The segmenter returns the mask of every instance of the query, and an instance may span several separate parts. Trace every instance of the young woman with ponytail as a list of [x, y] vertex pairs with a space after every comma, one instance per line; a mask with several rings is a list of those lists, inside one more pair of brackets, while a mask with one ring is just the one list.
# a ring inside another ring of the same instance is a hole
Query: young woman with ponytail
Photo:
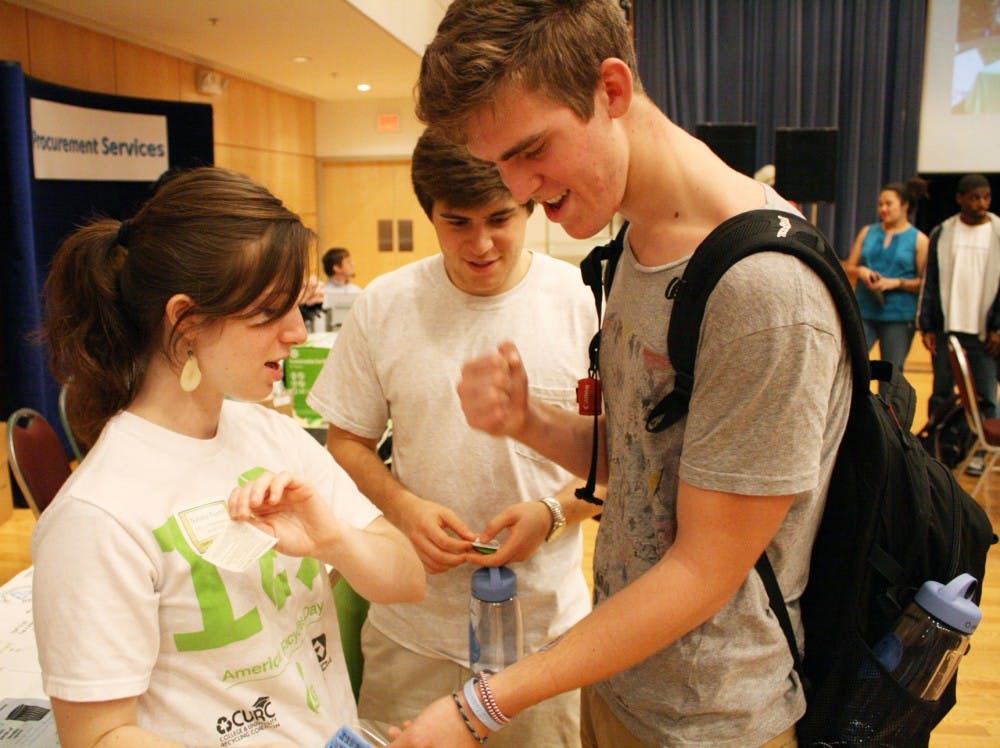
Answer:
[[[45, 690], [50, 695], [63, 748], [104, 745], [322, 745], [339, 726], [357, 719], [340, 643], [336, 612], [324, 563], [338, 569], [362, 596], [387, 602], [420, 599], [424, 586], [422, 566], [408, 542], [365, 498], [325, 450], [291, 419], [254, 403], [268, 397], [292, 346], [306, 339], [298, 304], [313, 236], [298, 217], [259, 184], [221, 168], [199, 168], [170, 176], [130, 220], [101, 219], [74, 232], [58, 250], [46, 285], [47, 331], [56, 378], [73, 383], [72, 427], [90, 451], [38, 522], [33, 542], [35, 627]], [[203, 555], [230, 524], [229, 513], [277, 537], [277, 545], [246, 565], [214, 563]]]

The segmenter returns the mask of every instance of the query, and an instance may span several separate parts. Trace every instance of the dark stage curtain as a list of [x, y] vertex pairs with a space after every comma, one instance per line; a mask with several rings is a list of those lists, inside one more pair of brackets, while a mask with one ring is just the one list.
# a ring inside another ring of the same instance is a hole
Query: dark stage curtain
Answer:
[[916, 173], [927, 0], [636, 0], [634, 4], [636, 44], [641, 78], [648, 94], [672, 120], [693, 134], [702, 122], [748, 122], [757, 124], [757, 166], [775, 162], [774, 135], [775, 127], [838, 127], [836, 202], [818, 206], [818, 224], [844, 256], [860, 227], [877, 220], [876, 205], [879, 188], [888, 182], [904, 180]]

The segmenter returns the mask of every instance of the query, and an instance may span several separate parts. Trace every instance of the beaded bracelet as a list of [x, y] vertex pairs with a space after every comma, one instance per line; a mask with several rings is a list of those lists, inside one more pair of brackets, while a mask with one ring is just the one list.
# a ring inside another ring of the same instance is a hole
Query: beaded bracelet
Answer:
[[487, 674], [484, 672], [479, 672], [474, 678], [478, 686], [478, 690], [482, 698], [484, 704], [491, 717], [498, 722], [505, 725], [509, 723], [511, 718], [504, 714], [498, 705], [487, 681]]
[[492, 716], [475, 686], [476, 678], [471, 678], [464, 684], [463, 691], [467, 703], [475, 715], [484, 726], [491, 731], [496, 731], [502, 729], [505, 725], [497, 720]]
[[460, 715], [467, 728], [474, 738], [479, 744], [486, 744], [488, 738], [480, 735], [472, 724], [470, 720], [465, 712], [457, 693], [454, 690], [451, 695], [458, 709]]

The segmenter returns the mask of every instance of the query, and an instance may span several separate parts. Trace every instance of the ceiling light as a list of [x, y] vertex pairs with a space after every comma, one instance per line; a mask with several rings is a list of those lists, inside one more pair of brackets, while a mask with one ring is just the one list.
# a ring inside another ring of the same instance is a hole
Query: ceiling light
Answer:
[[366, 83], [361, 83], [356, 86], [358, 91], [363, 92], [367, 92], [371, 90], [371, 85]]
[[291, 57], [291, 61], [295, 63], [304, 63], [311, 62], [313, 58], [306, 56], [296, 56], [292, 58]]

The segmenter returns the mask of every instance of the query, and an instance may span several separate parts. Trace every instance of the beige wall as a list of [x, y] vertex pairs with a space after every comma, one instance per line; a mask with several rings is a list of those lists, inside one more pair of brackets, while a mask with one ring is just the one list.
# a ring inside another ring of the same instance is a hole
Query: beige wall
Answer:
[[316, 122], [315, 102], [229, 75], [227, 86], [221, 94], [209, 96], [198, 93], [195, 86], [195, 64], [51, 17], [0, 0], [0, 58], [19, 62], [27, 75], [50, 82], [110, 94], [212, 104], [216, 164], [247, 174], [266, 185], [312, 228], [317, 229], [315, 134]]

